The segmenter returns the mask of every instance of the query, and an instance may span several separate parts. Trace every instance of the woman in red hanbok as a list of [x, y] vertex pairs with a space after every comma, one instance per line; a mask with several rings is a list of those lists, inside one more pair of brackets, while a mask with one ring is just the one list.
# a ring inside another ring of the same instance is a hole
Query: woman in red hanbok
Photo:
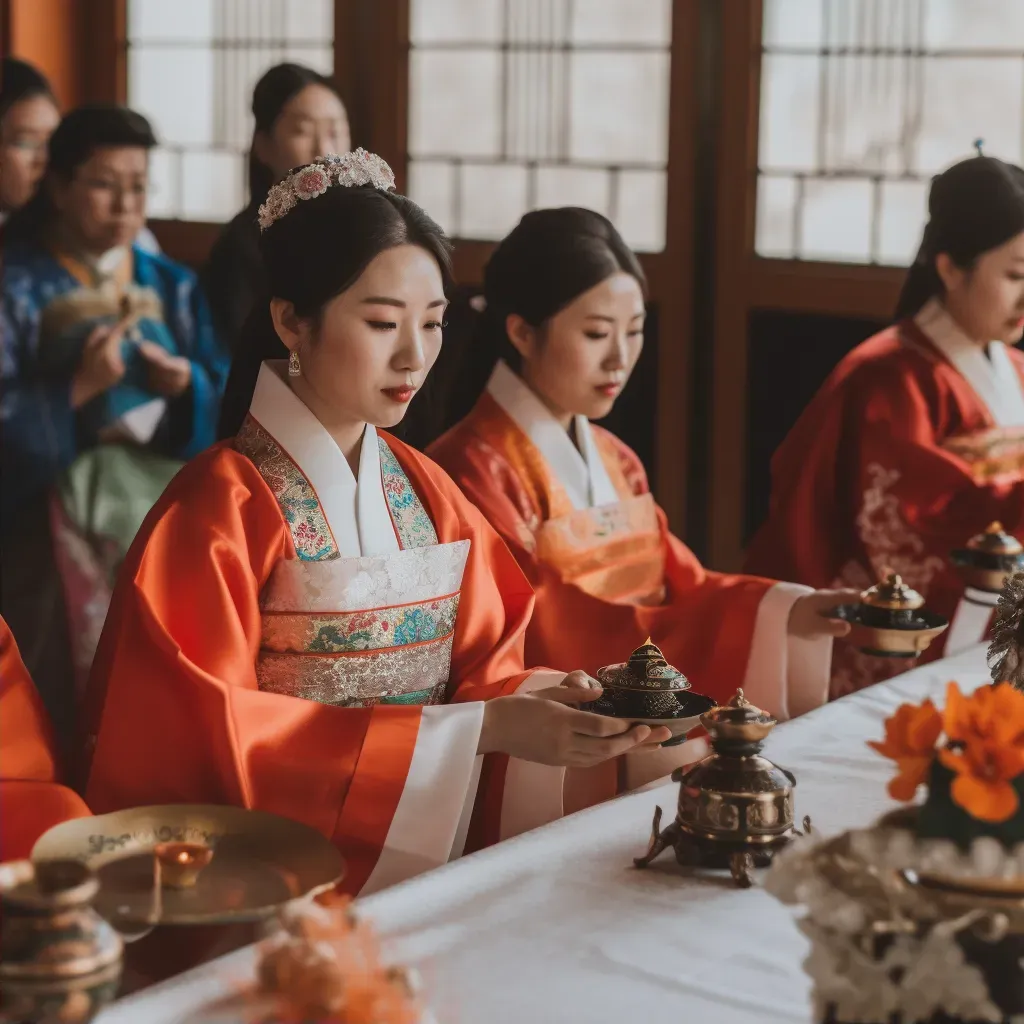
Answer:
[[[1014, 346], [1024, 330], [1024, 170], [982, 155], [958, 163], [933, 180], [929, 200], [929, 221], [899, 302], [895, 324], [857, 347], [840, 362], [774, 455], [771, 515], [750, 546], [748, 570], [781, 575], [814, 586], [867, 587], [888, 567], [926, 596], [928, 607], [953, 621], [949, 630], [927, 649], [928, 660], [983, 639], [992, 610], [981, 595], [966, 593], [948, 554], [998, 519], [1011, 534], [1024, 530], [1024, 359]], [[846, 647], [834, 660], [833, 697], [852, 691], [903, 670], [906, 664], [868, 657]]]
[[87, 693], [94, 746], [87, 794], [96, 812], [161, 801], [229, 803], [283, 814], [317, 828], [346, 854], [348, 891], [367, 893], [444, 863], [464, 850], [548, 821], [563, 813], [563, 768], [585, 767], [669, 738], [667, 729], [628, 725], [567, 706], [600, 695], [583, 675], [524, 668], [522, 637], [534, 603], [530, 587], [497, 535], [437, 465], [379, 429], [399, 423], [439, 352], [450, 256], [445, 236], [417, 205], [391, 191], [394, 176], [380, 158], [359, 152], [318, 160], [275, 185], [261, 211], [262, 249], [273, 296], [267, 317], [291, 354], [287, 363], [262, 365], [248, 415], [237, 436], [202, 453], [178, 474], [142, 527], [118, 582]]
[[826, 697], [832, 639], [848, 628], [819, 614], [843, 598], [761, 578], [710, 573], [668, 528], [637, 456], [613, 435], [589, 422], [607, 415], [636, 363], [643, 342], [644, 278], [639, 263], [607, 219], [586, 209], [565, 208], [531, 212], [497, 248], [485, 271], [485, 310], [474, 351], [474, 372], [488, 383], [472, 412], [429, 449], [508, 544], [537, 593], [537, 607], [526, 634], [527, 660], [559, 667], [582, 666], [589, 672], [625, 657], [649, 636], [700, 691], [724, 702], [741, 685], [750, 699], [783, 719], [817, 707]]

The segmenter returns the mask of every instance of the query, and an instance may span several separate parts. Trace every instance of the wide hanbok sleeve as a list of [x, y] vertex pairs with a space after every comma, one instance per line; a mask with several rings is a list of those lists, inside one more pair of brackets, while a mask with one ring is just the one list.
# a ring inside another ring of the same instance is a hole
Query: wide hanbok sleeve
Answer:
[[59, 774], [52, 731], [40, 698], [20, 656], [15, 640], [5, 622], [0, 618], [0, 861], [28, 857], [35, 842], [46, 830], [63, 821], [89, 815], [89, 810], [77, 794], [58, 782]]
[[[336, 706], [258, 688], [255, 666], [261, 639], [260, 593], [276, 562], [296, 555], [277, 502], [252, 463], [231, 449], [220, 445], [196, 459], [179, 474], [147, 520], [122, 570], [92, 673], [87, 701], [96, 739], [87, 794], [97, 812], [146, 803], [179, 802], [227, 803], [275, 812], [307, 823], [339, 845], [349, 863], [344, 886], [352, 892], [378, 887], [447, 860], [477, 788], [477, 746], [483, 715], [483, 704]], [[523, 583], [501, 594], [501, 566], [492, 565], [487, 542], [452, 535], [459, 523], [438, 522], [440, 541], [469, 539], [472, 551], [465, 572], [452, 660], [452, 680], [460, 696], [482, 699], [515, 689], [523, 680], [520, 634], [531, 603]], [[422, 497], [433, 512], [432, 495]]]
[[[593, 674], [603, 665], [621, 661], [649, 635], [701, 692], [725, 702], [741, 684], [752, 700], [783, 718], [807, 711], [826, 699], [831, 642], [801, 642], [795, 647], [786, 633], [791, 604], [808, 589], [756, 577], [709, 572], [669, 529], [663, 511], [657, 507], [657, 543], [662, 558], [664, 591], [659, 600], [648, 603], [613, 601], [587, 591], [537, 555], [537, 535], [547, 512], [498, 447], [471, 432], [471, 419], [448, 434], [432, 452], [507, 544], [536, 592], [537, 605], [527, 633], [526, 662], [566, 670], [582, 668]], [[649, 493], [646, 476], [637, 456], [619, 441], [610, 441], [633, 496]], [[608, 449], [610, 435], [601, 435], [602, 448]]]

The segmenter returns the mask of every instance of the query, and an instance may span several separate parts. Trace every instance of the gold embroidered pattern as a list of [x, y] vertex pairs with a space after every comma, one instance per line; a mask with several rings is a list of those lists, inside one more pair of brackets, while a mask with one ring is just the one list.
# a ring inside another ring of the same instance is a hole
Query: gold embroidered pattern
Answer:
[[280, 447], [271, 435], [262, 428], [251, 416], [247, 416], [234, 442], [236, 449], [252, 461], [274, 494], [290, 531], [298, 557], [304, 561], [320, 561], [340, 558], [340, 553], [315, 491], [299, 468]]
[[378, 703], [440, 704], [445, 702], [453, 643], [453, 634], [442, 639], [426, 643], [355, 654], [277, 654], [261, 650], [256, 666], [257, 678], [261, 690], [342, 707], [368, 707]]
[[383, 490], [400, 544], [403, 549], [434, 546], [438, 544], [438, 538], [433, 523], [400, 464], [383, 439], [378, 437], [380, 462]]
[[980, 484], [1015, 483], [1024, 478], [1024, 427], [1003, 427], [947, 438], [942, 445], [945, 450], [969, 464], [973, 479]]
[[454, 632], [460, 595], [454, 594], [448, 597], [397, 607], [326, 615], [292, 614], [263, 614], [261, 648], [274, 653], [347, 653], [376, 650], [437, 640]]
[[857, 530], [870, 562], [875, 583], [886, 568], [901, 575], [910, 586], [927, 596], [928, 586], [936, 574], [944, 569], [944, 560], [934, 555], [925, 555], [925, 543], [906, 521], [901, 510], [899, 498], [890, 492], [902, 476], [899, 471], [886, 469], [876, 462], [866, 466], [870, 484], [863, 494], [861, 507], [856, 520]]

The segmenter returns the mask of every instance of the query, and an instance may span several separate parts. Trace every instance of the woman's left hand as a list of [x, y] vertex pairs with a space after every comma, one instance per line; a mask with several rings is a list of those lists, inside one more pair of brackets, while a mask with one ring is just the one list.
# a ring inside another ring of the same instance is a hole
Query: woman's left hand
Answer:
[[190, 361], [186, 357], [172, 355], [159, 345], [147, 341], [139, 342], [139, 351], [147, 361], [149, 370], [149, 381], [151, 388], [159, 394], [172, 398], [180, 396], [190, 386], [192, 369]]
[[827, 613], [839, 605], [857, 603], [860, 599], [860, 590], [818, 590], [795, 601], [790, 611], [787, 630], [788, 635], [804, 639], [814, 639], [828, 636], [835, 637], [845, 637], [850, 631], [850, 623], [841, 619], [825, 617]]

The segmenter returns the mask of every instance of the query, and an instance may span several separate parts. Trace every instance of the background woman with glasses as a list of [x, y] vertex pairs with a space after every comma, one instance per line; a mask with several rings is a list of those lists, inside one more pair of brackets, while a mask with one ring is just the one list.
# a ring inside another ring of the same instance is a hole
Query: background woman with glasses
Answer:
[[[69, 112], [50, 138], [48, 171], [36, 196], [6, 227], [0, 356], [0, 463], [2, 471], [3, 610], [58, 727], [65, 735], [72, 715], [67, 654], [74, 659], [74, 675], [84, 678], [104, 615], [111, 577], [145, 515], [181, 462], [211, 444], [227, 363], [193, 273], [165, 257], [144, 252], [134, 243], [145, 218], [149, 152], [156, 141], [147, 120], [135, 112], [113, 105], [91, 105]], [[70, 646], [54, 630], [66, 622], [70, 630]], [[40, 662], [62, 660], [60, 671], [48, 672]], [[44, 586], [57, 577], [64, 586]]]

